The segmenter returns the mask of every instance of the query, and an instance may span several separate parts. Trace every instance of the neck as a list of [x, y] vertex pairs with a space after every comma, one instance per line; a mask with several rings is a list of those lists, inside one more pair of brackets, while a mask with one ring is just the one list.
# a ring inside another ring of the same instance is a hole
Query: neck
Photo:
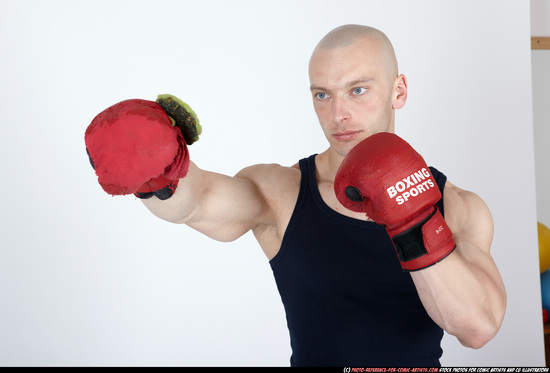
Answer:
[[319, 177], [327, 181], [333, 182], [337, 171], [340, 165], [344, 158], [343, 156], [339, 154], [331, 148], [330, 148], [325, 151], [316, 157], [316, 162], [317, 170]]

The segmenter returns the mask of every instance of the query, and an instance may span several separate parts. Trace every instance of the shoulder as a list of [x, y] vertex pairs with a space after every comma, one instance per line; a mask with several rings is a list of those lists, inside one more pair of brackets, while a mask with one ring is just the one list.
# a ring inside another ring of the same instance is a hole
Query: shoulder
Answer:
[[289, 199], [293, 201], [299, 192], [299, 188], [301, 177], [301, 173], [297, 164], [291, 167], [283, 166], [276, 164], [259, 164], [247, 167], [237, 173], [234, 177], [246, 179], [251, 182], [256, 188], [259, 193], [272, 209], [278, 210], [280, 204], [287, 204]]
[[262, 217], [253, 228], [253, 232], [264, 252], [269, 259], [273, 258], [277, 253], [282, 243], [282, 239], [292, 215], [294, 207], [298, 198], [300, 188], [301, 174], [300, 169], [295, 165], [291, 167], [286, 167], [275, 164], [260, 164], [245, 168], [238, 173], [236, 177], [243, 178], [253, 184], [257, 193], [260, 197], [264, 207]]
[[261, 189], [266, 188], [285, 186], [287, 184], [294, 184], [300, 181], [301, 174], [297, 165], [290, 167], [282, 166], [278, 164], [259, 164], [247, 167], [238, 172], [235, 177], [241, 178], [249, 180], [255, 184]]
[[443, 196], [445, 209], [445, 219], [451, 230], [456, 240], [466, 240], [470, 241], [483, 250], [489, 252], [494, 230], [492, 216], [488, 207], [481, 197], [474, 193], [460, 188], [453, 184], [447, 180], [446, 182]]

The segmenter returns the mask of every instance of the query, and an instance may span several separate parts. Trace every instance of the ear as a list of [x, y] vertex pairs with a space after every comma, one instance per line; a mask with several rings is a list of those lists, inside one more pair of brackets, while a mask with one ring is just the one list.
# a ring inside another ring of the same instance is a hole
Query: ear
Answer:
[[394, 80], [393, 92], [392, 103], [392, 109], [400, 109], [405, 105], [407, 97], [407, 80], [405, 76], [401, 74]]

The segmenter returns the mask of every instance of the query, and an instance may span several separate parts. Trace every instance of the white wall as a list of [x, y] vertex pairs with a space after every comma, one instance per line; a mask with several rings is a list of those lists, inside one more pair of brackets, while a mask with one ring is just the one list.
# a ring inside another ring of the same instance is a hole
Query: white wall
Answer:
[[[533, 99], [534, 136], [535, 152], [535, 163], [537, 215], [537, 220], [547, 227], [550, 227], [550, 150], [549, 144], [550, 138], [550, 110], [548, 88], [550, 85], [550, 50], [532, 50]], [[550, 20], [550, 7], [548, 19]]]
[[[550, 112], [549, 97], [547, 89], [550, 84], [550, 50], [532, 50], [533, 103], [534, 134], [535, 144], [535, 159], [537, 202], [537, 219], [550, 228], [550, 149], [549, 145], [550, 135]], [[550, 2], [546, 0], [531, 0], [531, 35], [539, 37], [550, 37]]]
[[547, 0], [530, 0], [530, 11], [531, 23], [530, 27], [532, 36], [550, 37], [550, 2]]
[[158, 93], [172, 93], [187, 101], [197, 112], [205, 128], [201, 140], [190, 148], [194, 160], [205, 169], [231, 174], [252, 163], [275, 162], [289, 166], [302, 157], [325, 150], [326, 144], [316, 121], [308, 94], [307, 63], [314, 44], [329, 30], [343, 23], [364, 23], [383, 29], [394, 42], [402, 71], [409, 77], [409, 102], [397, 115], [397, 129], [430, 163], [446, 173], [453, 183], [482, 195], [493, 212], [496, 227], [493, 253], [508, 289], [508, 310], [500, 334], [481, 350], [468, 350], [446, 335], [443, 365], [523, 366], [544, 364], [537, 248], [529, 33], [529, 3], [522, 1], [475, 0], [448, 2], [395, 0], [386, 2], [357, 0], [197, 1], [55, 1], [0, 2], [0, 116], [1, 120], [0, 153], [2, 205], [0, 244], [0, 365], [176, 365], [243, 366], [288, 365], [290, 351], [284, 313], [268, 263], [250, 234], [228, 245], [211, 241], [183, 226], [170, 225], [152, 217], [134, 197], [109, 197], [101, 190], [88, 163], [83, 140], [85, 127], [100, 110], [126, 98], [154, 99]]

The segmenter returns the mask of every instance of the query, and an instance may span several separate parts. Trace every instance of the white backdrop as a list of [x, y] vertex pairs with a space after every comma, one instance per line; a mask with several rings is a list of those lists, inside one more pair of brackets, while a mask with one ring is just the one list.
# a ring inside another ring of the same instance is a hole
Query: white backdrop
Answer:
[[[550, 139], [550, 108], [548, 104], [549, 97], [547, 88], [550, 83], [550, 50], [539, 50], [531, 51], [533, 86], [533, 107], [535, 163], [536, 178], [537, 202], [537, 215], [538, 221], [550, 227], [550, 196], [548, 192], [550, 189], [550, 149], [548, 146], [548, 139]], [[537, 37], [550, 37], [550, 2], [546, 0], [531, 0], [531, 10], [530, 14], [531, 22], [531, 35]]]
[[402, 72], [409, 78], [409, 101], [397, 115], [397, 132], [409, 141], [430, 163], [446, 173], [451, 181], [482, 196], [493, 212], [496, 227], [493, 252], [508, 290], [508, 309], [500, 334], [480, 351], [464, 348], [450, 336], [444, 336], [444, 366], [542, 366], [544, 362], [536, 229], [528, 1], [446, 1], [284, 0], [102, 1], [36, 1], [16, 2], [0, 0], [0, 152], [2, 209], [0, 243], [0, 365], [118, 365], [251, 366], [288, 365], [290, 352], [284, 312], [268, 263], [250, 233], [233, 243], [217, 243], [185, 227], [166, 223], [152, 216], [134, 197], [110, 197], [102, 191], [89, 164], [84, 147], [84, 130], [96, 114], [112, 104], [128, 98], [154, 99], [158, 93], [172, 93], [188, 102], [197, 112], [205, 130], [199, 142], [190, 147], [192, 158], [203, 168], [231, 175], [251, 163], [273, 162], [288, 165], [327, 146], [315, 118], [308, 90], [307, 63], [314, 45], [329, 30], [344, 23], [362, 23], [383, 29], [394, 43]]

